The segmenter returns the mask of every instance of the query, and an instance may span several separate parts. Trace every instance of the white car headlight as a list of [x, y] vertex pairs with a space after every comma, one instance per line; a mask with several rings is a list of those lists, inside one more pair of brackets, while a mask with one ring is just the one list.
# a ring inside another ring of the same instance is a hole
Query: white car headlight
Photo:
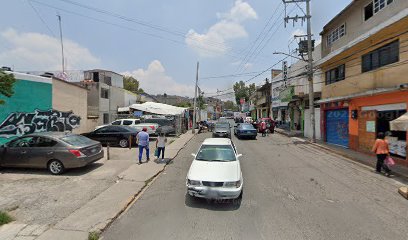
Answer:
[[200, 186], [201, 184], [201, 182], [200, 181], [192, 180], [188, 179], [187, 181], [188, 185], [195, 186]]
[[224, 183], [224, 187], [229, 187], [233, 188], [231, 187], [239, 188], [241, 184], [241, 183], [240, 179], [239, 181], [230, 182], [226, 182]]

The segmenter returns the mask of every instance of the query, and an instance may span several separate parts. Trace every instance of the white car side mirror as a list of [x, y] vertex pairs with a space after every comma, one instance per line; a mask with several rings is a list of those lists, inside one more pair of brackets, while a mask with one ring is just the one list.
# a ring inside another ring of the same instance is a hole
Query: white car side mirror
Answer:
[[242, 157], [242, 154], [239, 154], [235, 157], [239, 158]]
[[196, 154], [193, 153], [191, 154], [195, 159], [196, 155]]

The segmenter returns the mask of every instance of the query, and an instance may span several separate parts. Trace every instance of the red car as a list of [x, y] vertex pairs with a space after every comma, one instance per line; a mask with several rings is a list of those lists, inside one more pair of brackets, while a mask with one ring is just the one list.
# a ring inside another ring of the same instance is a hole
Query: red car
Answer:
[[269, 118], [262, 118], [258, 119], [254, 127], [259, 130], [257, 131], [260, 133], [264, 132], [263, 131], [261, 128], [261, 122], [264, 121], [268, 124], [269, 122], [269, 129], [270, 133], [274, 133], [275, 123], [273, 119], [272, 121], [272, 119], [268, 117]]

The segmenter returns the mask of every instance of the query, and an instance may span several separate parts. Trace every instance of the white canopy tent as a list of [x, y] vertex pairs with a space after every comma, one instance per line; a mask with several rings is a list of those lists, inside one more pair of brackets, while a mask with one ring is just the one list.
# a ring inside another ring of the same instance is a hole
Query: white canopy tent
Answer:
[[139, 104], [133, 104], [128, 108], [134, 109], [138, 111], [141, 111], [155, 114], [164, 115], [179, 115], [184, 114], [184, 113], [187, 108], [183, 108], [165, 104], [153, 102], [145, 102], [147, 103]]
[[390, 130], [395, 131], [408, 131], [408, 113], [405, 113], [405, 114], [394, 120], [390, 122]]

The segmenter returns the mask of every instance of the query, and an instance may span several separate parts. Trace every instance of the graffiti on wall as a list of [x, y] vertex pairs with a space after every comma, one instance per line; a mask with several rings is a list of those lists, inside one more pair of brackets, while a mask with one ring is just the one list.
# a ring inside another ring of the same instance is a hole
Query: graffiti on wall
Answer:
[[62, 132], [67, 131], [71, 131], [75, 128], [79, 127], [81, 118], [78, 116], [73, 114], [73, 112], [63, 112], [53, 109], [44, 111], [36, 110], [30, 113], [24, 113], [18, 112], [9, 114], [7, 118], [0, 124], [0, 137], [10, 138], [9, 137], [21, 136], [25, 134], [48, 131], [57, 131]]

